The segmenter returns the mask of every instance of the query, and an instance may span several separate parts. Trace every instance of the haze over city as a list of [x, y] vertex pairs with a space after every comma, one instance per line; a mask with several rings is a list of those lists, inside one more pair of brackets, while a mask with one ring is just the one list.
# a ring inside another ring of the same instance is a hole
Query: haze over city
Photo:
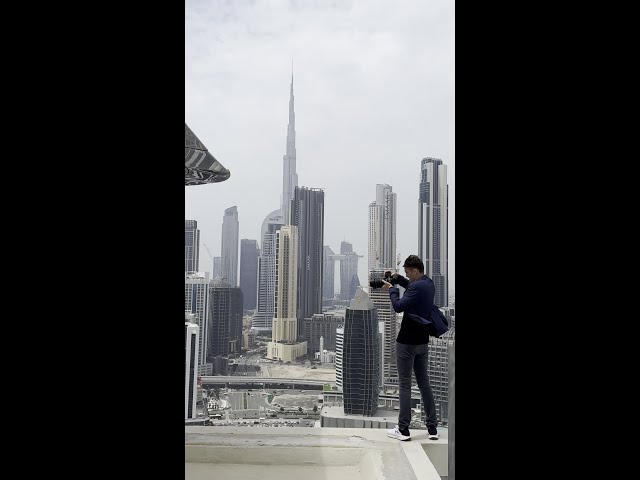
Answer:
[[185, 71], [185, 120], [215, 157], [232, 172], [229, 180], [216, 185], [185, 188], [185, 218], [197, 220], [201, 235], [200, 271], [213, 271], [204, 243], [215, 257], [220, 255], [222, 218], [226, 207], [238, 206], [239, 238], [256, 239], [261, 247], [260, 229], [266, 214], [280, 207], [289, 107], [290, 82], [293, 70], [298, 185], [325, 189], [324, 244], [339, 252], [341, 240], [349, 241], [361, 258], [358, 274], [362, 284], [366, 284], [368, 204], [375, 200], [376, 184], [390, 184], [397, 195], [397, 251], [402, 258], [417, 253], [418, 223], [418, 188], [422, 157], [437, 157], [446, 164], [449, 189], [449, 271], [450, 293], [455, 290], [455, 158], [454, 5], [450, 2], [401, 2], [392, 6], [385, 2], [341, 2], [333, 6], [301, 2], [188, 2], [186, 6]]

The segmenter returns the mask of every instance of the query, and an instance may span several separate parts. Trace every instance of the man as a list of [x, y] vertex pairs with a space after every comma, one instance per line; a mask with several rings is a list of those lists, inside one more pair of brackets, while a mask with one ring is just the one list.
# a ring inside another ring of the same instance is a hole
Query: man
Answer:
[[438, 439], [437, 427], [437, 418], [433, 394], [428, 378], [428, 348], [429, 334], [427, 326], [410, 317], [416, 315], [425, 319], [429, 318], [432, 310], [435, 288], [431, 279], [424, 274], [424, 265], [420, 258], [415, 255], [410, 255], [405, 261], [403, 266], [408, 279], [400, 275], [396, 272], [391, 275], [405, 290], [404, 295], [400, 298], [398, 288], [385, 281], [382, 289], [389, 292], [391, 302], [395, 311], [399, 313], [404, 312], [401, 328], [396, 340], [396, 356], [399, 381], [399, 398], [400, 404], [398, 424], [395, 428], [387, 432], [387, 436], [403, 441], [410, 440], [409, 424], [411, 419], [411, 376], [413, 371], [415, 375], [425, 408], [427, 416], [426, 422], [430, 439]]

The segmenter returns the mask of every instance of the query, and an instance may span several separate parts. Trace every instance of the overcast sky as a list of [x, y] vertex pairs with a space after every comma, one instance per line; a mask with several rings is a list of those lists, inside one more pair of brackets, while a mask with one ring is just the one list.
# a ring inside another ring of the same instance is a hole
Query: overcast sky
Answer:
[[366, 283], [368, 204], [375, 200], [376, 183], [391, 184], [398, 200], [397, 251], [403, 257], [417, 253], [418, 190], [422, 157], [440, 157], [448, 167], [449, 197], [449, 261], [450, 289], [455, 288], [455, 54], [454, 1], [447, 0], [379, 1], [326, 1], [312, 0], [200, 1], [186, 0], [185, 71], [185, 121], [216, 158], [232, 172], [229, 180], [218, 184], [185, 187], [186, 219], [196, 219], [201, 233], [200, 271], [212, 271], [204, 242], [215, 256], [220, 256], [223, 209], [237, 205], [241, 238], [258, 239], [263, 218], [281, 205], [283, 159], [285, 152], [291, 66], [293, 60], [298, 185], [325, 189], [325, 219], [324, 242], [339, 254], [341, 240], [350, 241], [360, 256], [359, 279]]

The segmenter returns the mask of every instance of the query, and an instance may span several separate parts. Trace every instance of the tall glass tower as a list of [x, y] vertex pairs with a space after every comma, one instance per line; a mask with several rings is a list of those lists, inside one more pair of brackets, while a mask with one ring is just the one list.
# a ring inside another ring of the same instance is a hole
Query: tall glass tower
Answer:
[[440, 159], [427, 157], [421, 161], [421, 177], [419, 186], [418, 221], [418, 255], [422, 260], [425, 266], [425, 273], [433, 280], [435, 287], [434, 303], [440, 307], [448, 307], [448, 199], [447, 168]]

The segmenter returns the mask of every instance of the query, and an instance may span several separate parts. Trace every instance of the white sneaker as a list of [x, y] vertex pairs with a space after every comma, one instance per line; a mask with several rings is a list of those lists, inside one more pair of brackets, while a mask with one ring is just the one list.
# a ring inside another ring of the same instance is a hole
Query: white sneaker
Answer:
[[[396, 425], [397, 426], [393, 429], [387, 431], [387, 435], [388, 437], [397, 439], [402, 441], [406, 441], [411, 439], [410, 434], [406, 435], [402, 434], [398, 426]], [[407, 433], [409, 433], [408, 430]]]

